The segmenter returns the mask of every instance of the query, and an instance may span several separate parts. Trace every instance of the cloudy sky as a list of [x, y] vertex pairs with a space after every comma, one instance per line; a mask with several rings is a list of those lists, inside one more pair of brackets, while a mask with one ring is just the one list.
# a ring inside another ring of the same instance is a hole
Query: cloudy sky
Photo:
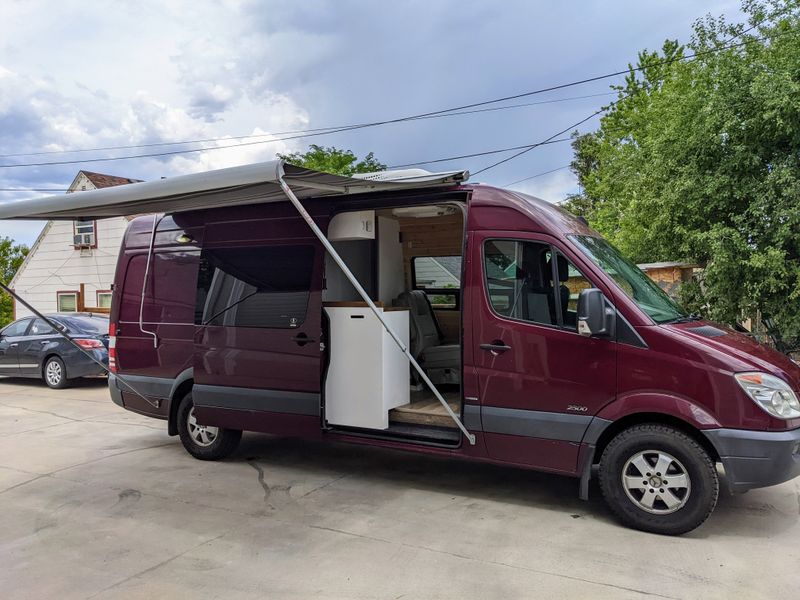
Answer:
[[[373, 150], [379, 160], [391, 166], [534, 143], [586, 117], [610, 100], [610, 79], [511, 102], [529, 106], [417, 121], [299, 139], [285, 132], [391, 119], [511, 95], [622, 69], [642, 48], [658, 48], [666, 37], [688, 41], [692, 20], [709, 13], [740, 21], [739, 0], [644, 2], [640, 0], [486, 1], [441, 0], [380, 2], [373, 1], [141, 0], [136, 2], [1, 0], [0, 13], [0, 190], [0, 202], [42, 194], [17, 189], [65, 189], [80, 168], [144, 180], [271, 159], [278, 152], [301, 150], [314, 143], [351, 149], [360, 155]], [[504, 185], [553, 169], [549, 174], [516, 184], [515, 188], [555, 202], [576, 189], [576, 181], [566, 166], [572, 157], [568, 142], [541, 147], [476, 177], [481, 182]], [[2, 222], [0, 233], [31, 244], [41, 227], [40, 223]], [[434, 170], [465, 168], [474, 172], [502, 158], [505, 154], [421, 166]], [[100, 162], [95, 159], [216, 146], [212, 151]], [[210, 139], [221, 141], [168, 146], [160, 143]], [[87, 162], [13, 167], [9, 165], [67, 161]], [[106, 150], [102, 147], [148, 144], [142, 148]], [[582, 132], [597, 127], [596, 118], [581, 126]], [[263, 138], [225, 139], [260, 134]], [[219, 149], [246, 141], [248, 145]]]

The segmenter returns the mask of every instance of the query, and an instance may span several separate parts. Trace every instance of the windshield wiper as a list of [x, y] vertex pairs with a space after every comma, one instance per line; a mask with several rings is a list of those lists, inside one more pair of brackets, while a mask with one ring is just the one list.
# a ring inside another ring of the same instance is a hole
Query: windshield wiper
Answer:
[[662, 323], [663, 324], [677, 324], [697, 321], [703, 318], [699, 315], [693, 314], [689, 314], [689, 315], [669, 320]]

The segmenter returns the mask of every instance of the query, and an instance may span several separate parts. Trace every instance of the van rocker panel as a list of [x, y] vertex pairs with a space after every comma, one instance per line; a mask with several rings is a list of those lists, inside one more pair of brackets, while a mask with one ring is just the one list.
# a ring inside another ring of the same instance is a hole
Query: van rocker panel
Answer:
[[219, 408], [237, 410], [271, 412], [316, 416], [320, 415], [320, 393], [246, 388], [195, 384], [192, 390], [192, 397], [194, 405], [198, 407]]
[[580, 442], [593, 417], [588, 415], [577, 415], [561, 413], [484, 406], [481, 411], [482, 429], [486, 432], [571, 442]]

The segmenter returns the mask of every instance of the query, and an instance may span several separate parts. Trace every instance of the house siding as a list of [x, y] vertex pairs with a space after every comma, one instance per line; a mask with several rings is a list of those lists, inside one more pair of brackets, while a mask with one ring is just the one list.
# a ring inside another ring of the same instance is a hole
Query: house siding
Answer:
[[[54, 221], [49, 223], [30, 255], [12, 281], [15, 291], [38, 310], [45, 313], [57, 312], [57, 291], [78, 290], [81, 284], [85, 285], [86, 304], [94, 306], [97, 290], [109, 290], [113, 281], [118, 254], [128, 222], [124, 216], [96, 221], [97, 247], [83, 251], [73, 246], [73, 221]], [[23, 305], [16, 303], [16, 317], [20, 318], [32, 314]]]

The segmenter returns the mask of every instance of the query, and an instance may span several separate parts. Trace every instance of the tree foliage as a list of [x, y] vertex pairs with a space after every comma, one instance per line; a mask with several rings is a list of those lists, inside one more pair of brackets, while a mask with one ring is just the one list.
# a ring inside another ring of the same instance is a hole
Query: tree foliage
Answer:
[[319, 171], [347, 176], [357, 173], [364, 173], [385, 170], [386, 166], [374, 158], [374, 154], [370, 152], [361, 161], [351, 150], [344, 150], [333, 147], [323, 147], [313, 143], [305, 153], [278, 154], [278, 157], [296, 165]]
[[[568, 199], [565, 207], [586, 217], [592, 225], [636, 261], [688, 260], [705, 267], [699, 282], [684, 286], [683, 296], [690, 308], [726, 322], [757, 311], [773, 317], [784, 336], [793, 337], [800, 333], [800, 2], [796, 0], [747, 0], [742, 4], [749, 23], [733, 25], [711, 15], [694, 23], [692, 40], [684, 48], [674, 41], [666, 41], [660, 52], [640, 51], [637, 65], [643, 70], [631, 70], [596, 132], [573, 138], [575, 156], [572, 167], [580, 181], [582, 192]], [[696, 59], [668, 61], [697, 53]]]
[[[4, 237], [0, 239], [0, 281], [6, 284], [10, 282], [16, 272], [22, 263], [29, 250], [27, 246], [20, 244], [15, 244], [9, 237]], [[11, 297], [4, 292], [0, 292], [0, 327], [4, 326], [13, 319], [13, 302]]]

